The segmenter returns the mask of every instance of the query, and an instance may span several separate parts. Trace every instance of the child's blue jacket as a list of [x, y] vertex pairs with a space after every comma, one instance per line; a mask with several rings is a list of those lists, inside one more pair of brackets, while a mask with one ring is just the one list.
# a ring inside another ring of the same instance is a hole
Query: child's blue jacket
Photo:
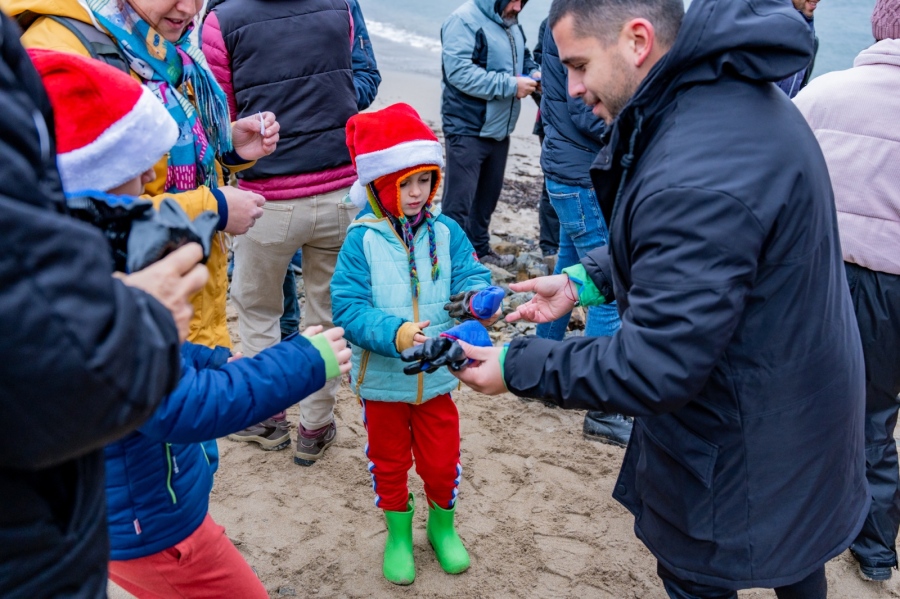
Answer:
[[443, 308], [452, 294], [469, 290], [479, 290], [490, 285], [490, 271], [476, 260], [474, 249], [462, 229], [456, 222], [434, 210], [435, 245], [440, 273], [437, 280], [432, 281], [427, 226], [420, 226], [414, 238], [415, 256], [420, 286], [418, 298], [413, 297], [407, 248], [388, 219], [378, 218], [367, 206], [350, 226], [339, 256], [331, 286], [333, 322], [345, 329], [345, 337], [353, 344], [352, 382], [357, 394], [368, 400], [420, 403], [457, 388], [458, 380], [445, 368], [430, 374], [406, 375], [395, 344], [398, 331], [403, 323], [430, 320], [432, 324], [423, 331], [429, 337], [434, 337], [456, 324]]
[[173, 546], [193, 533], [205, 518], [218, 457], [214, 440], [263, 420], [297, 402], [325, 384], [325, 364], [319, 352], [304, 338], [299, 336], [266, 350], [253, 358], [244, 358], [228, 363], [229, 351], [220, 347], [213, 349], [189, 343], [182, 346], [182, 374], [179, 384], [144, 425], [124, 438], [106, 447], [106, 484], [111, 560], [125, 560], [147, 556]]

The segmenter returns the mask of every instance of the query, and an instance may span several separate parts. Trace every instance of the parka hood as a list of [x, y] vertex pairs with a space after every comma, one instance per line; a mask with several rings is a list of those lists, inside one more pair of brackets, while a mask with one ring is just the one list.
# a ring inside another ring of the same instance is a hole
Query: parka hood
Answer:
[[[494, 21], [501, 25], [505, 25], [501, 16], [503, 11], [512, 0], [473, 0], [478, 9]], [[525, 4], [528, 0], [523, 0], [523, 9]]]
[[92, 23], [87, 10], [75, 0], [0, 0], [0, 8], [10, 16], [14, 18], [27, 11], [40, 15], [50, 15], [73, 18], [88, 23]]
[[881, 64], [896, 66], [900, 66], [900, 39], [885, 39], [876, 43], [859, 54], [854, 61], [854, 67]]

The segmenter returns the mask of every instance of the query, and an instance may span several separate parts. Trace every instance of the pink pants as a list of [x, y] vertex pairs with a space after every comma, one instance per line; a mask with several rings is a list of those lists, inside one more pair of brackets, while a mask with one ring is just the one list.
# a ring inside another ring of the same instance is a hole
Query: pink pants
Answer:
[[239, 597], [243, 599], [268, 599], [268, 594], [257, 576], [225, 534], [225, 529], [214, 522], [208, 513], [201, 525], [188, 537], [174, 546], [149, 556], [130, 560], [113, 561], [109, 562], [109, 579], [139, 599], [164, 599], [179, 598], [202, 599], [219, 599], [225, 597]]

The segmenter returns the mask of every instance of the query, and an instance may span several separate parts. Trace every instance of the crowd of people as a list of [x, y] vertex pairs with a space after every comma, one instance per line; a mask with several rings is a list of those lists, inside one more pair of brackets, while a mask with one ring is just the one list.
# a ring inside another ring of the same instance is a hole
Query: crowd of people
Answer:
[[[441, 110], [445, 146], [411, 106], [401, 103], [369, 111], [382, 80], [358, 0], [14, 0], [1, 0], [0, 225], [8, 252], [0, 262], [1, 404], [10, 426], [0, 441], [0, 593], [5, 597], [104, 597], [110, 579], [137, 597], [267, 597], [266, 588], [208, 511], [221, 437], [275, 451], [292, 445], [285, 409], [300, 403], [294, 463], [313, 467], [336, 440], [335, 397], [345, 374], [359, 403], [374, 496], [388, 528], [381, 567], [386, 580], [402, 586], [414, 583], [412, 465], [424, 483], [428, 540], [443, 571], [457, 575], [471, 566], [456, 525], [461, 465], [459, 415], [452, 393], [461, 381], [476, 391], [538, 399], [586, 411], [584, 435], [627, 448], [613, 496], [635, 515], [635, 533], [658, 561], [658, 576], [672, 599], [736, 598], [739, 588], [772, 587], [779, 598], [822, 599], [828, 595], [824, 564], [849, 547], [864, 581], [891, 579], [900, 524], [900, 472], [894, 435], [900, 399], [900, 0], [878, 0], [871, 19], [875, 44], [858, 55], [853, 68], [811, 79], [818, 45], [813, 16], [819, 0], [693, 0], [686, 12], [682, 0], [554, 0], [532, 55], [518, 18], [528, 0], [467, 0], [441, 26], [443, 79]], [[491, 248], [489, 232], [522, 99], [537, 95], [545, 194], [540, 205], [541, 247], [554, 274], [509, 286], [533, 296], [505, 318], [538, 323], [536, 334], [493, 347], [487, 331], [501, 316], [504, 290], [492, 285], [490, 266], [508, 267], [515, 258]], [[142, 271], [114, 273], [109, 234], [73, 218], [69, 207], [88, 196], [113, 208], [147, 203], [211, 222], [209, 239], [180, 245]], [[234, 352], [225, 317], [228, 290], [238, 316], [242, 352]], [[565, 336], [570, 313], [578, 304], [587, 308], [585, 335]], [[301, 332], [293, 261], [300, 251], [306, 298]]]

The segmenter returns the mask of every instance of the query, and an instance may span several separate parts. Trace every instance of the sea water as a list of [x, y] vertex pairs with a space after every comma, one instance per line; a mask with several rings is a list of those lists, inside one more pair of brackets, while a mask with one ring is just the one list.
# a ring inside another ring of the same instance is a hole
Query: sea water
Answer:
[[[440, 57], [441, 44], [440, 37], [441, 23], [466, 0], [358, 0], [364, 13], [377, 60], [382, 69], [418, 72], [439, 77], [441, 72]], [[874, 42], [871, 32], [870, 16], [876, 0], [821, 0], [815, 13], [816, 32], [820, 40], [820, 47], [815, 66], [814, 76], [830, 71], [850, 68], [856, 55]], [[520, 23], [524, 29], [529, 47], [533, 49], [541, 21], [547, 16], [552, 0], [530, 0], [520, 15]]]

